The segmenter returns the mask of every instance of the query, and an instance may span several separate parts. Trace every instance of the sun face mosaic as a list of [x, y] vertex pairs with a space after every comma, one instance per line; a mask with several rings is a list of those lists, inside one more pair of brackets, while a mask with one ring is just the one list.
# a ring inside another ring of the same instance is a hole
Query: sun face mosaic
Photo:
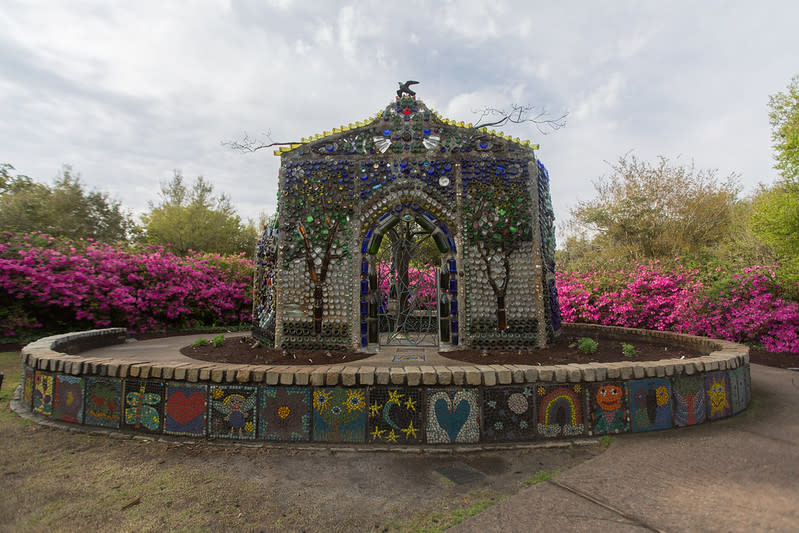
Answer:
[[413, 444], [423, 442], [424, 432], [424, 421], [423, 417], [424, 409], [422, 391], [417, 388], [375, 387], [369, 391], [368, 406], [368, 414], [367, 437], [368, 442], [391, 444]]
[[537, 412], [535, 407], [536, 395], [534, 386], [526, 386], [522, 387], [506, 387], [486, 389], [483, 393], [483, 436], [485, 441], [492, 442], [525, 441], [534, 439], [537, 421]]
[[313, 390], [313, 441], [361, 443], [365, 441], [367, 411], [366, 394], [367, 390], [362, 388], [350, 388], [337, 387], [333, 388], [321, 388]]
[[709, 420], [715, 420], [729, 416], [732, 412], [730, 401], [730, 386], [728, 373], [725, 370], [720, 372], [708, 373], [704, 375], [704, 387], [707, 400], [707, 415]]
[[259, 431], [259, 437], [264, 440], [279, 441], [310, 441], [311, 417], [311, 389], [304, 387], [262, 387], [260, 392], [259, 411], [260, 426]]
[[[394, 308], [383, 303], [391, 297], [371, 277], [382, 238], [388, 234], [396, 245], [396, 223], [413, 222], [429, 234], [438, 255], [427, 264], [443, 279], [441, 300], [448, 310], [435, 334], [439, 344], [482, 346], [544, 346], [561, 326], [554, 276], [554, 230], [548, 172], [535, 155], [534, 146], [497, 132], [441, 118], [413, 94], [403, 93], [371, 119], [342, 127], [279, 150], [281, 159], [277, 221], [266, 228], [257, 248], [254, 304], [254, 334], [263, 341], [287, 349], [361, 347], [380, 344], [395, 323], [407, 324], [404, 300], [396, 304], [398, 311], [380, 322], [372, 312]], [[404, 280], [401, 262], [391, 262], [393, 277]], [[282, 283], [291, 288], [276, 301], [273, 294]], [[544, 271], [532, 269], [536, 263], [545, 265]]]

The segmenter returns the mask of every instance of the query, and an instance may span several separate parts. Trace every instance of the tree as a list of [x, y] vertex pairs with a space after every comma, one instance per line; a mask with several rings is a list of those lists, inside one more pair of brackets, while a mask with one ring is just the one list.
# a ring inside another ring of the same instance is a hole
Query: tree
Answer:
[[24, 232], [41, 231], [53, 236], [75, 239], [88, 238], [106, 242], [126, 240], [134, 224], [129, 214], [124, 212], [119, 202], [111, 200], [108, 194], [95, 191], [87, 192], [78, 175], [74, 175], [70, 166], [64, 166], [60, 175], [51, 186], [36, 182], [27, 176], [21, 175], [12, 176], [13, 166], [3, 163], [0, 167], [0, 228], [19, 233]]
[[799, 74], [791, 80], [786, 92], [779, 92], [769, 97], [769, 117], [772, 128], [772, 138], [774, 145], [776, 163], [775, 167], [780, 173], [784, 181], [795, 183], [799, 182]]
[[700, 256], [726, 239], [733, 219], [739, 188], [734, 173], [723, 180], [719, 180], [715, 170], [696, 170], [693, 165], [676, 164], [661, 156], [654, 165], [628, 154], [619, 159], [608, 176], [604, 176], [595, 181], [596, 199], [579, 202], [571, 213], [577, 226], [588, 229], [593, 235], [592, 244], [599, 247], [606, 255], [623, 256], [635, 259], [649, 259], [671, 257], [678, 255]]
[[190, 250], [201, 252], [228, 254], [251, 252], [258, 235], [254, 223], [243, 224], [232, 205], [228, 196], [224, 194], [214, 197], [213, 186], [200, 175], [189, 188], [179, 170], [175, 170], [172, 179], [161, 186], [161, 202], [156, 206], [150, 203], [150, 211], [142, 216], [143, 230], [143, 240], [148, 243], [170, 246], [173, 252], [184, 255]]

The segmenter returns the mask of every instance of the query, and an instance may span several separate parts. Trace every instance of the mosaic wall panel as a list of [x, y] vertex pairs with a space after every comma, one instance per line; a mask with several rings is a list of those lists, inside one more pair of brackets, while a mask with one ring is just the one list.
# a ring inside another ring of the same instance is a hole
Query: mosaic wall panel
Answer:
[[633, 432], [637, 432], [669, 428], [672, 424], [671, 405], [671, 386], [668, 379], [651, 379], [630, 382], [631, 414], [631, 428]]
[[366, 403], [366, 389], [337, 387], [335, 388], [321, 388], [313, 390], [313, 440], [324, 442], [341, 442], [362, 443], [365, 439], [367, 414]]
[[478, 392], [474, 389], [427, 389], [427, 421], [426, 432], [427, 442], [433, 444], [472, 443], [478, 442], [480, 438]]
[[699, 424], [705, 421], [707, 412], [705, 398], [703, 377], [700, 375], [694, 375], [690, 376], [679, 376], [674, 378], [672, 383], [673, 413], [674, 426], [686, 426]]
[[588, 435], [596, 435], [616, 434], [630, 431], [628, 396], [627, 384], [621, 381], [608, 381], [610, 382], [592, 383], [588, 388], [588, 406], [589, 412]]
[[113, 428], [119, 428], [122, 409], [122, 382], [118, 379], [110, 378], [88, 377], [86, 381], [86, 393], [85, 398], [86, 404], [84, 417], [85, 423], [89, 425]]
[[203, 385], [179, 383], [168, 383], [166, 387], [166, 402], [164, 410], [164, 433], [169, 434], [201, 437], [205, 436], [207, 396], [207, 387]]
[[26, 406], [30, 409], [32, 404], [34, 385], [35, 379], [33, 370], [25, 366], [23, 373], [23, 400]]
[[730, 399], [732, 414], [736, 414], [745, 410], [749, 403], [751, 387], [750, 382], [749, 367], [740, 367], [729, 371], [730, 395]]
[[582, 386], [578, 384], [567, 384], [563, 385], [537, 385], [536, 390], [538, 398], [538, 419], [537, 430], [538, 434], [546, 438], [561, 437], [572, 437], [582, 435], [585, 430], [582, 410], [584, 394]]
[[259, 438], [264, 440], [277, 441], [306, 441], [310, 440], [311, 418], [311, 389], [306, 387], [262, 387], [260, 391], [259, 410]]
[[55, 379], [55, 392], [54, 401], [53, 418], [64, 421], [76, 423], [83, 423], [84, 401], [84, 390], [85, 380], [82, 376], [57, 375]]
[[164, 387], [163, 383], [159, 381], [143, 380], [125, 380], [123, 428], [132, 429], [139, 431], [153, 433], [160, 433], [163, 425]]
[[367, 433], [369, 442], [397, 444], [414, 444], [423, 442], [423, 429], [424, 425], [423, 416], [424, 409], [422, 399], [422, 391], [418, 388], [407, 388], [375, 387], [370, 390], [369, 396], [368, 419]]
[[708, 419], [712, 421], [729, 416], [732, 412], [730, 402], [730, 385], [728, 373], [724, 371], [708, 373], [704, 374], [704, 387], [707, 399], [707, 405]]
[[514, 387], [486, 388], [483, 393], [483, 432], [484, 440], [488, 442], [515, 441], [524, 441], [534, 439], [537, 419], [537, 413], [535, 407], [535, 397], [534, 386], [525, 386], [523, 387]]
[[218, 438], [226, 438], [250, 440], [255, 439], [257, 419], [257, 388], [253, 386], [225, 385], [211, 385], [210, 390], [210, 403], [208, 425], [208, 436]]
[[52, 415], [53, 407], [54, 375], [36, 370], [34, 380], [35, 383], [33, 393], [33, 411], [40, 414], [48, 416]]

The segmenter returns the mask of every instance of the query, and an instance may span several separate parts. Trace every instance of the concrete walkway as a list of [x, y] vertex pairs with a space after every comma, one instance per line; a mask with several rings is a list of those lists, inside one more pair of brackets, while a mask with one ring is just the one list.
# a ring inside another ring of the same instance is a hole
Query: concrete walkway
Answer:
[[532, 486], [451, 529], [455, 532], [534, 531], [799, 531], [799, 373], [757, 365], [751, 365], [753, 400], [749, 410], [732, 418], [695, 427], [643, 434], [630, 434], [613, 437], [609, 449], [602, 455], [553, 477], [551, 481]]

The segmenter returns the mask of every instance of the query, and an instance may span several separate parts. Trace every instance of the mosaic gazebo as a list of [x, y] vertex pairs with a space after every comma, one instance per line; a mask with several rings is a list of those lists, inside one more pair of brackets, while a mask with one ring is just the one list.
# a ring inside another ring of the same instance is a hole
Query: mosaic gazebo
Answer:
[[554, 277], [554, 228], [547, 170], [535, 155], [535, 144], [440, 117], [413, 94], [400, 91], [394, 102], [368, 120], [335, 129], [274, 152], [281, 158], [277, 223], [266, 228], [257, 248], [253, 334], [264, 342], [288, 349], [331, 349], [358, 348], [376, 350], [387, 344], [434, 344], [445, 350], [457, 346], [482, 348], [543, 347], [557, 335], [561, 323]]

